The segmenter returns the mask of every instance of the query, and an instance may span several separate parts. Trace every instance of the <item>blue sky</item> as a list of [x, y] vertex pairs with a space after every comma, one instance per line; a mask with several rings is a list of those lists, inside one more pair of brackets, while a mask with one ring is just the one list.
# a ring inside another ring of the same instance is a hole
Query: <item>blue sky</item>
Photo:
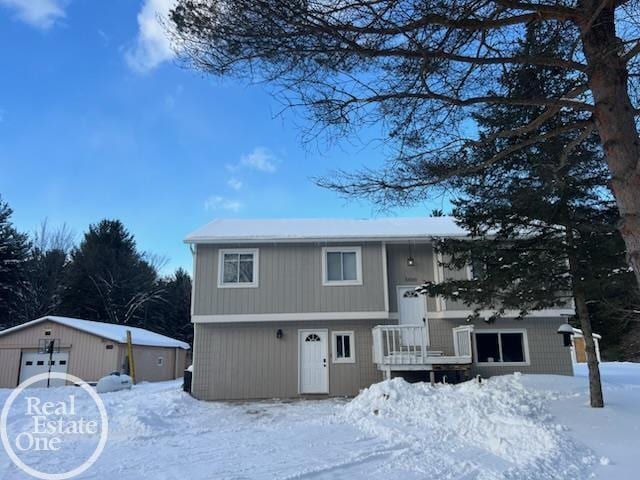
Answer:
[[[4, 68], [0, 80], [0, 193], [14, 210], [14, 223], [22, 230], [31, 231], [46, 217], [51, 225], [66, 223], [80, 236], [89, 224], [104, 218], [120, 218], [136, 237], [140, 249], [169, 257], [167, 272], [181, 265], [190, 270], [190, 255], [182, 240], [188, 232], [217, 217], [368, 217], [376, 214], [371, 204], [348, 202], [312, 184], [310, 178], [338, 168], [381, 165], [383, 154], [378, 143], [350, 141], [330, 148], [301, 142], [302, 113], [277, 115], [280, 107], [261, 86], [248, 86], [204, 76], [176, 64], [157, 20], [174, 0], [0, 0], [0, 60]], [[393, 212], [400, 215], [426, 214], [433, 206]]]

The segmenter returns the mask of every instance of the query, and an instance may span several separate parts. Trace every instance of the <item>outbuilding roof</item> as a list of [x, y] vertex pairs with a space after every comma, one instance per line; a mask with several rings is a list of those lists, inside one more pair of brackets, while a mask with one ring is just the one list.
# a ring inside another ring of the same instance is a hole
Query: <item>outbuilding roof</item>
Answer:
[[[573, 328], [573, 331], [574, 335], [579, 336], [583, 336], [583, 334], [582, 330], [577, 328]], [[601, 335], [597, 334], [598, 333], [593, 333], [592, 336], [597, 339], [599, 340], [602, 338]]]
[[126, 334], [127, 330], [131, 331], [133, 345], [161, 347], [180, 348], [185, 350], [190, 349], [189, 344], [175, 339], [140, 328], [126, 325], [112, 324], [81, 319], [56, 316], [46, 316], [2, 331], [0, 331], [0, 336], [38, 324], [46, 321], [50, 321], [98, 336], [119, 343], [126, 343]]
[[406, 218], [353, 219], [217, 219], [189, 234], [185, 239], [185, 243], [223, 243], [227, 242], [248, 243], [266, 241], [317, 241], [340, 240], [393, 240], [420, 239], [432, 237], [463, 237], [468, 235], [467, 231], [457, 225], [452, 217], [424, 217]]

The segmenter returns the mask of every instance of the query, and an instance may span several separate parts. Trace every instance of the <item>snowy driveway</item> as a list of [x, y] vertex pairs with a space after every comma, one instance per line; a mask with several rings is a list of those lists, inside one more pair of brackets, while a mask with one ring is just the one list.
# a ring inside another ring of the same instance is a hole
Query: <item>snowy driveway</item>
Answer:
[[[633, 366], [632, 375], [617, 378], [606, 390], [613, 404], [603, 411], [595, 412], [585, 406], [585, 379], [548, 376], [505, 376], [480, 385], [473, 383], [456, 386], [409, 385], [401, 381], [386, 382], [373, 387], [351, 402], [340, 400], [230, 404], [199, 402], [180, 392], [178, 382], [138, 385], [133, 391], [102, 395], [111, 419], [109, 441], [102, 457], [82, 478], [153, 479], [292, 479], [296, 478], [437, 479], [493, 479], [632, 478], [632, 451], [639, 438], [640, 400], [640, 369]], [[0, 450], [0, 479], [26, 478], [10, 462], [5, 453]], [[630, 436], [625, 445], [604, 447], [602, 438], [615, 432], [624, 438], [626, 428]], [[10, 390], [0, 390], [0, 404], [8, 395]], [[586, 416], [588, 426], [580, 430]]]

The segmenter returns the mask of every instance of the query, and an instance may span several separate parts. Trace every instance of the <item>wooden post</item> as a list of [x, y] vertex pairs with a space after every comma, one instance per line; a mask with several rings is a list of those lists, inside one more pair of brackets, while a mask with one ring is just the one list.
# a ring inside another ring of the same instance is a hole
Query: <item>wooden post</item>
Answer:
[[132, 382], [135, 386], [136, 382], [135, 369], [135, 364], [133, 352], [132, 338], [131, 331], [127, 330], [126, 334], [127, 346], [128, 359], [129, 367], [129, 373], [132, 379]]

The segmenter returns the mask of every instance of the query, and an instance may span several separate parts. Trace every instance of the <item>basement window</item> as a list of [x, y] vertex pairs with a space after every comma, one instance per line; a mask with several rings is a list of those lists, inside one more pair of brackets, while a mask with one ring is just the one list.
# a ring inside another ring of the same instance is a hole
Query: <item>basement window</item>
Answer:
[[486, 331], [477, 331], [474, 336], [476, 345], [475, 351], [477, 363], [483, 364], [520, 365], [525, 365], [529, 364], [528, 343], [525, 330], [512, 330]]

